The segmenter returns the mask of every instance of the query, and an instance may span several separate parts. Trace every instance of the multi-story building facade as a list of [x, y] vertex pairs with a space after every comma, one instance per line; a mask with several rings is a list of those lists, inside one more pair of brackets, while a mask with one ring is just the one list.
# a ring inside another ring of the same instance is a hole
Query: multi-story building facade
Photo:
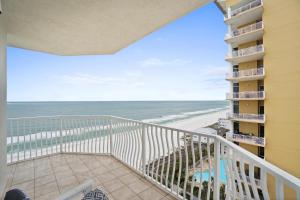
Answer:
[[300, 68], [298, 57], [300, 54], [300, 1], [296, 0], [281, 1], [279, 0], [226, 0], [222, 7], [225, 14], [224, 22], [228, 25], [228, 32], [225, 36], [225, 40], [229, 46], [228, 54], [224, 59], [230, 63], [230, 68], [226, 78], [230, 83], [230, 90], [226, 97], [230, 102], [231, 111], [228, 113], [228, 117], [231, 121], [232, 126], [227, 138], [260, 157], [276, 165], [294, 175], [300, 178], [300, 159], [299, 155], [300, 149], [300, 123], [298, 122], [300, 110], [300, 95], [297, 91], [300, 87]]
[[225, 96], [230, 102], [232, 112], [228, 113], [228, 117], [232, 122], [232, 127], [231, 131], [226, 137], [255, 154], [263, 158], [264, 158], [264, 149], [266, 141], [264, 135], [264, 125], [266, 118], [264, 111], [264, 102], [265, 98], [264, 83], [265, 72], [264, 65], [264, 54], [265, 54], [263, 41], [264, 29], [264, 24], [262, 19], [263, 11], [263, 4], [262, 0], [256, 0], [234, 5], [228, 7], [227, 14], [225, 18], [225, 22], [228, 26], [228, 32], [225, 37], [225, 40], [228, 44], [229, 48], [229, 52], [225, 59], [230, 63], [230, 70], [226, 78], [230, 83], [231, 91]]

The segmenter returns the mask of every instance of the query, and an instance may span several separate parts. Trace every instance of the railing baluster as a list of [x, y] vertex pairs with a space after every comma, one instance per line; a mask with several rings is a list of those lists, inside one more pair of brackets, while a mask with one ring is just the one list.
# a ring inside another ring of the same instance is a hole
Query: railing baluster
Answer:
[[181, 178], [182, 162], [182, 155], [181, 150], [180, 137], [180, 133], [181, 132], [177, 131], [177, 141], [179, 153], [179, 170], [178, 174], [179, 173], [177, 181], [177, 196], [179, 196], [180, 182]]
[[29, 131], [29, 135], [30, 139], [29, 137], [30, 142], [29, 144], [30, 148], [29, 146], [30, 150], [30, 160], [32, 157], [32, 129], [31, 125], [32, 125], [30, 118], [28, 121]]
[[37, 136], [38, 132], [38, 119], [35, 123], [35, 128], [34, 126], [35, 134], [35, 157], [38, 157], [38, 140]]
[[109, 121], [109, 128], [110, 142], [110, 153], [112, 156], [113, 152], [113, 135], [112, 120], [110, 116]]
[[214, 167], [214, 190], [213, 194], [214, 199], [220, 199], [220, 167], [220, 141], [215, 139], [214, 140], [214, 162], [215, 160]]
[[173, 153], [173, 167], [172, 171], [171, 186], [171, 190], [173, 193], [174, 189], [174, 178], [175, 174], [176, 162], [176, 148], [174, 144], [174, 132], [172, 128], [171, 133], [171, 141]]
[[137, 159], [136, 161], [137, 153], [138, 151], [139, 153], [138, 144], [137, 138], [136, 138], [138, 133], [137, 132], [137, 123], [135, 122], [133, 122], [133, 128], [132, 135], [133, 133], [132, 145], [133, 143], [132, 152], [133, 150], [132, 154], [132, 158], [131, 158], [133, 163], [133, 165], [132, 163], [133, 168], [138, 169], [137, 164]]
[[210, 137], [207, 137], [207, 152], [208, 160], [208, 164], [209, 170], [208, 168], [209, 176], [208, 181], [207, 196], [207, 200], [211, 199], [210, 198], [211, 188], [211, 175], [212, 171], [211, 166], [211, 161], [210, 146], [210, 141], [211, 141]]
[[[237, 155], [236, 154], [235, 157], [233, 159], [233, 168], [235, 175], [237, 183], [238, 189], [239, 191], [238, 192], [240, 199], [243, 199], [244, 197], [244, 192], [242, 187], [242, 183], [240, 179], [240, 176], [239, 171], [237, 165], [238, 164], [236, 158]], [[235, 154], [235, 150], [234, 153]]]
[[[141, 139], [142, 149], [142, 156], [141, 154], [142, 162], [142, 167], [144, 176], [146, 176], [147, 172], [146, 171], [146, 125], [142, 124], [142, 135]], [[150, 150], [150, 145], [149, 148]]]
[[9, 121], [9, 125], [10, 129], [9, 128], [10, 132], [9, 130], [10, 142], [11, 142], [10, 145], [10, 163], [14, 162], [13, 161], [14, 147], [14, 140], [13, 142], [14, 135], [13, 122], [15, 121], [11, 120], [13, 121]]
[[[110, 144], [110, 135], [111, 134], [107, 133], [105, 137], [106, 137], [106, 141], [105, 139], [106, 143], [106, 152], [107, 154], [111, 151], [109, 150]], [[105, 120], [107, 125], [106, 124], [107, 128], [107, 131], [106, 132], [109, 132], [109, 123], [110, 123], [108, 119]]]
[[278, 199], [283, 200], [284, 198], [284, 186], [282, 182], [282, 180], [277, 177], [275, 178], [276, 182], [276, 199]]
[[188, 172], [189, 168], [188, 170], [189, 163], [187, 147], [187, 140], [185, 131], [183, 134], [185, 135], [183, 135], [184, 139], [184, 143], [185, 159], [185, 177], [184, 181], [183, 196], [185, 200], [186, 198], [186, 191], [188, 179]]
[[[168, 160], [167, 165], [166, 180], [165, 184], [167, 188], [169, 188], [168, 183], [169, 185], [169, 178], [170, 162], [170, 149], [169, 142], [169, 138], [168, 134], [170, 130], [169, 129], [165, 129], [166, 142], [167, 146], [167, 154]], [[164, 158], [163, 158], [164, 160], [166, 159]]]
[[195, 170], [196, 168], [195, 163], [195, 159], [194, 144], [194, 135], [191, 135], [191, 139], [190, 143], [191, 145], [192, 161], [192, 167], [193, 167], [192, 171], [193, 175], [192, 173], [191, 189], [190, 192], [191, 198], [189, 199], [193, 199], [194, 197], [194, 184], [195, 186], [194, 176], [196, 171]]
[[147, 166], [147, 173], [149, 177], [150, 175], [150, 166], [152, 155], [152, 147], [150, 133], [149, 133], [150, 131], [148, 130], [151, 130], [151, 126], [148, 126], [147, 124], [146, 129], [147, 127], [146, 132], [148, 137], [149, 147], [149, 156]]
[[198, 194], [198, 198], [199, 200], [203, 197], [201, 197], [202, 191], [202, 180], [203, 182], [202, 178], [203, 164], [202, 148], [202, 138], [199, 134], [198, 139], [198, 146], [199, 152], [200, 168], [200, 181]]
[[265, 200], [269, 200], [270, 199], [268, 191], [267, 180], [267, 176], [266, 172], [264, 168], [260, 168], [261, 185], [262, 193], [263, 193], [263, 197]]
[[[160, 136], [162, 137], [160, 137], [162, 145], [162, 166], [160, 175], [161, 179], [160, 178], [160, 183], [163, 184], [164, 175], [165, 159], [165, 148], [164, 144], [163, 133], [162, 128], [160, 128]], [[165, 130], [166, 143], [167, 141], [168, 143], [168, 137], [167, 139], [168, 135], [168, 130]], [[167, 178], [168, 180], [167, 176], [168, 178], [168, 171], [166, 175], [165, 186], [168, 187], [167, 185], [168, 181]], [[169, 157], [169, 154], [166, 155]]]
[[250, 193], [249, 186], [247, 178], [245, 174], [245, 170], [244, 166], [245, 164], [242, 159], [241, 157], [240, 159], [240, 171], [243, 182], [243, 183], [245, 190], [247, 198], [247, 199], [251, 199], [252, 198]]
[[155, 178], [157, 182], [158, 176], [160, 165], [160, 156], [161, 158], [160, 151], [160, 146], [158, 134], [158, 127], [155, 127], [155, 132], [156, 140], [157, 144], [156, 142], [158, 148], [157, 163], [156, 173], [156, 177]]
[[259, 195], [257, 190], [257, 186], [255, 182], [254, 170], [254, 166], [252, 162], [250, 162], [249, 167], [249, 177], [251, 185], [252, 191], [254, 195], [254, 197], [255, 199], [259, 199]]
[[152, 168], [151, 177], [154, 178], [154, 172], [155, 164], [156, 150], [154, 136], [153, 131], [155, 127], [153, 126], [151, 126], [151, 133], [153, 145], [153, 151], [154, 151], [153, 155], [152, 164]]

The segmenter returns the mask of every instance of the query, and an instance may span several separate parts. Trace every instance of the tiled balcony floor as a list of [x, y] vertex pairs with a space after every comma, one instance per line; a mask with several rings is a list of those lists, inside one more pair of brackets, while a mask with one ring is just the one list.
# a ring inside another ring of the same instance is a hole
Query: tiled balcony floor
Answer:
[[[109, 156], [86, 155], [59, 154], [51, 156], [29, 161], [22, 162], [9, 166], [9, 176], [6, 188], [6, 190], [13, 188], [20, 188], [27, 192], [31, 199], [40, 200], [53, 199], [68, 190], [80, 184], [88, 179], [92, 179], [94, 183], [93, 187], [103, 188], [108, 194], [111, 200], [124, 200], [128, 199], [135, 200], [162, 200], [175, 199], [170, 196], [124, 165], [115, 159]], [[76, 199], [82, 199], [79, 195]]]

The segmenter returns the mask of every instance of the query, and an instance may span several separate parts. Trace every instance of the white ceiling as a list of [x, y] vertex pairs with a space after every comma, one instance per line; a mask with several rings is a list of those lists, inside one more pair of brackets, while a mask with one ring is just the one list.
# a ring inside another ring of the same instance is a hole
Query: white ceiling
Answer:
[[104, 54], [112, 54], [140, 39], [168, 23], [204, 5], [213, 0], [2, 0], [3, 13], [6, 21], [8, 36], [7, 34], [8, 45], [17, 47], [45, 52], [62, 55], [81, 55]]

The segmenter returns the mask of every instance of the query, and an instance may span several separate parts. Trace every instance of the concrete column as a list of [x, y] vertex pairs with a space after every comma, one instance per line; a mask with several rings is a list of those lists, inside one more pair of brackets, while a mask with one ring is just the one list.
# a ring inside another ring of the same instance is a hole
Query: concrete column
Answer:
[[[233, 113], [233, 101], [229, 100], [229, 105], [230, 113]], [[228, 55], [231, 56], [232, 56], [232, 48], [231, 44], [228, 44]], [[229, 91], [232, 95], [233, 93], [233, 83], [232, 81], [228, 81], [230, 82], [230, 87]], [[230, 133], [233, 133], [233, 123], [234, 122], [230, 121]], [[230, 62], [229, 67], [229, 73], [232, 73], [233, 69], [233, 66]], [[228, 33], [230, 34], [232, 33], [232, 29], [231, 25], [228, 25]], [[228, 12], [230, 12], [230, 8], [228, 8]]]
[[6, 181], [7, 172], [7, 168], [6, 145], [6, 121], [7, 117], [6, 115], [7, 93], [7, 76], [6, 55], [6, 33], [4, 21], [3, 17], [3, 13], [1, 14], [0, 15], [0, 195], [1, 195], [4, 189]]

